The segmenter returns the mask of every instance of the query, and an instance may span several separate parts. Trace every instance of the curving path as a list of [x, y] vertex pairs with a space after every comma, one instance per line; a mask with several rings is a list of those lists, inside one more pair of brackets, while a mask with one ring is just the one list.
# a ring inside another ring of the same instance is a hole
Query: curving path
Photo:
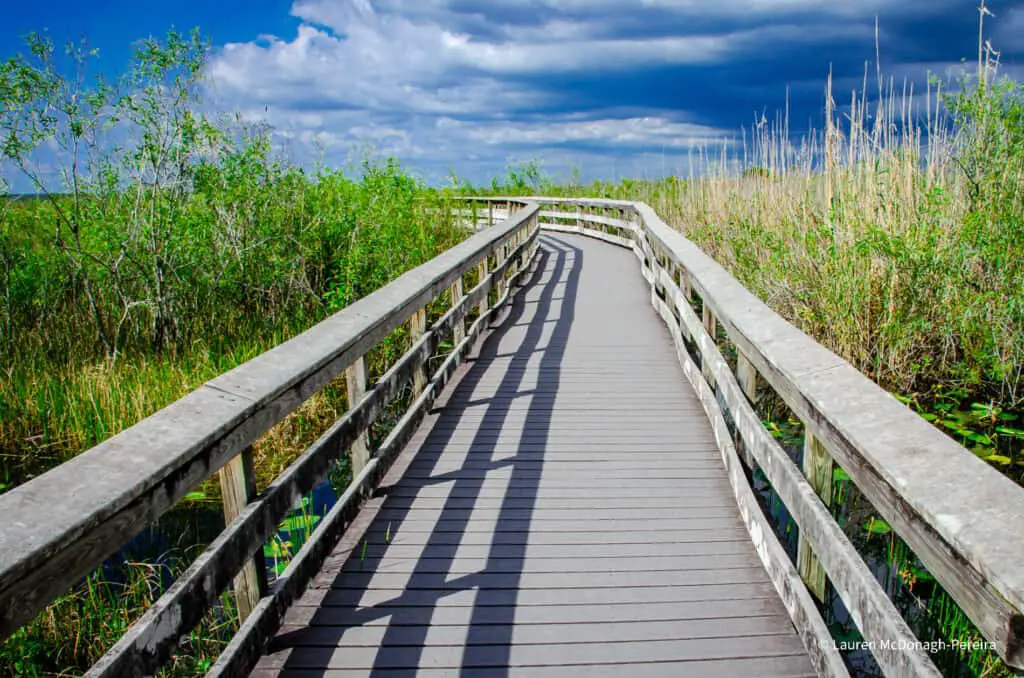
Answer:
[[649, 292], [631, 252], [582, 236], [546, 234], [525, 287], [490, 336], [463, 367], [383, 484], [382, 495], [369, 503], [307, 593], [289, 611], [283, 627], [253, 675], [311, 678], [322, 676], [660, 676], [814, 676], [812, 665], [745, 532], [707, 419], [678, 364], [669, 335], [649, 305]]

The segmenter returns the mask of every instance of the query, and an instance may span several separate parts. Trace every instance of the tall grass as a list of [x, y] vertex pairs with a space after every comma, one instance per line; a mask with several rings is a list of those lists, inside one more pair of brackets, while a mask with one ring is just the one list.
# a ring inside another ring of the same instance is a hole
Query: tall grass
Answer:
[[560, 185], [537, 173], [535, 165], [514, 169], [506, 180], [491, 187], [495, 193], [585, 195], [645, 201], [674, 228], [680, 230], [789, 321], [838, 354], [1017, 481], [1024, 482], [1023, 432], [1018, 411], [1024, 403], [1024, 236], [1024, 91], [1018, 83], [1000, 76], [991, 52], [985, 52], [977, 73], [951, 81], [929, 80], [924, 92], [888, 79], [850, 93], [839, 106], [828, 78], [821, 128], [794, 138], [785, 111], [715, 148], [696, 151], [691, 164], [692, 175], [651, 181]]
[[676, 195], [657, 199], [656, 208], [786, 317], [889, 389], [909, 394], [942, 385], [990, 394], [1012, 408], [1024, 400], [1024, 262], [1015, 255], [1024, 239], [1020, 186], [1024, 177], [1023, 128], [1018, 121], [1023, 106], [1015, 83], [1003, 83], [964, 92], [954, 99], [935, 99], [935, 90], [924, 94], [933, 110], [916, 111], [913, 89], [896, 90], [891, 85], [877, 107], [854, 95], [846, 125], [830, 116], [825, 130], [796, 144], [786, 136], [784, 123], [764, 126], [741, 161], [749, 170], [739, 177], [719, 174], [697, 178]]
[[[456, 244], [467, 235], [442, 197], [391, 161], [367, 161], [352, 171], [303, 171], [271, 148], [270, 130], [231, 118], [206, 118], [195, 92], [205, 52], [201, 40], [171, 33], [166, 40], [141, 43], [125, 81], [116, 93], [102, 82], [67, 76], [48, 42], [30, 37], [28, 53], [0, 65], [0, 147], [6, 161], [33, 184], [39, 195], [29, 199], [0, 196], [0, 469], [0, 492], [6, 491], [104, 440], [195, 389], [205, 381], [278, 344]], [[222, 524], [214, 479], [161, 519], [174, 544], [143, 556], [121, 553], [0, 645], [0, 676], [73, 675], [93, 664], [174, 580]], [[258, 487], [263, 488], [347, 409], [344, 380], [329, 385], [254, 444]], [[238, 624], [227, 596], [184, 645], [166, 675], [201, 673]], [[370, 376], [379, 375], [394, 358], [403, 337], [395, 335], [367, 357]], [[36, 155], [42, 145], [60, 148], [55, 161], [65, 163], [58, 175], [37, 172]], [[72, 49], [72, 71], [88, 57]], [[103, 137], [120, 124], [125, 136]], [[180, 530], [180, 521], [206, 526]]]

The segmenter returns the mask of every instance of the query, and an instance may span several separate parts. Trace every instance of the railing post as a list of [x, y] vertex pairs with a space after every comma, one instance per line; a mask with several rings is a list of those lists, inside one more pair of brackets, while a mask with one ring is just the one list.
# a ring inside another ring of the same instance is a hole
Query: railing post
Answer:
[[[713, 313], [704, 299], [702, 310], [702, 316], [703, 324], [709, 335], [713, 344], [717, 344], [717, 321]], [[709, 361], [702, 355], [701, 365], [702, 369], [702, 373], [706, 381], [711, 384], [713, 380], [713, 376]]]
[[[457, 308], [464, 297], [463, 277], [459, 276], [452, 284], [449, 288], [451, 299], [451, 308]], [[463, 318], [456, 321], [453, 326], [453, 347], [459, 345], [465, 337], [465, 320]]]
[[[833, 461], [824, 446], [806, 429], [802, 469], [810, 484], [826, 506], [831, 504], [833, 473]], [[799, 538], [797, 564], [801, 577], [809, 589], [819, 600], [824, 601], [825, 597], [826, 573], [802, 533]]]
[[518, 251], [516, 258], [516, 266], [515, 270], [517, 274], [524, 269], [526, 261], [525, 258], [525, 250], [520, 249], [522, 244], [526, 241], [526, 227], [524, 226], [516, 233], [516, 242], [515, 246]]
[[757, 380], [758, 376], [756, 368], [742, 352], [738, 351], [737, 356], [737, 364], [736, 373], [738, 383], [752, 405], [757, 403]]
[[[495, 284], [497, 292], [497, 297], [496, 301], [501, 299], [504, 294], [507, 275], [507, 270], [503, 269], [500, 274], [496, 276]], [[506, 245], [502, 243], [495, 251], [496, 270], [504, 264], [507, 252]]]
[[[364, 396], [366, 391], [366, 374], [364, 357], [360, 357], [357, 361], [347, 368], [345, 373], [347, 386], [347, 396], [349, 409], [353, 408]], [[353, 478], [359, 474], [369, 460], [369, 452], [368, 431], [363, 431], [352, 445], [350, 452], [352, 474]]]
[[[426, 308], [421, 308], [412, 315], [409, 320], [409, 328], [411, 344], [412, 345], [419, 341], [426, 331]], [[417, 367], [413, 375], [413, 391], [412, 395], [414, 399], [419, 397], [423, 392], [426, 386], [427, 380], [427, 368], [424, 360], [424, 363]]]
[[[752, 406], [756, 404], [757, 398], [758, 373], [755, 367], [737, 346], [737, 357], [736, 376], [738, 384]], [[752, 470], [756, 468], [756, 460], [745, 444], [742, 437], [737, 430], [735, 445], [740, 452], [747, 467]]]
[[516, 253], [519, 243], [519, 239], [521, 231], [517, 230], [510, 239], [509, 244], [509, 255], [512, 259], [509, 268], [509, 274], [510, 278], [518, 272], [520, 264], [520, 258]]
[[[256, 498], [257, 491], [252, 449], [250, 445], [220, 469], [219, 474], [225, 523], [228, 524], [240, 514], [248, 503]], [[240, 624], [249, 616], [266, 592], [266, 581], [265, 566], [262, 548], [243, 567], [234, 580], [234, 589]]]
[[488, 201], [488, 219], [489, 227], [494, 227], [494, 207], [493, 202]]
[[[481, 283], [487, 278], [488, 272], [488, 259], [486, 255], [478, 264], [477, 268], [479, 283]], [[483, 294], [477, 308], [478, 316], [482, 317], [488, 311], [488, 294]]]
[[683, 295], [685, 302], [691, 303], [693, 299], [692, 291], [692, 287], [689, 276], [684, 268], [680, 268], [679, 273], [678, 285]]

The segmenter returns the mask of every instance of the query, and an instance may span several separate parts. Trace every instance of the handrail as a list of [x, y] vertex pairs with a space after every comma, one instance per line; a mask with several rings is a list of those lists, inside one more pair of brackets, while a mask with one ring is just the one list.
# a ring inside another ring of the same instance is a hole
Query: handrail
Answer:
[[[866, 639], [877, 641], [875, 655], [890, 675], [919, 675], [935, 672], [925, 652], [907, 652], [892, 641], [910, 632], [873, 578], [822, 502], [830, 500], [833, 457], [958, 604], [1009, 667], [1024, 668], [1024, 537], [1019, 517], [1024, 516], [1024, 490], [913, 412], [837, 355], [822, 346], [779, 316], [681, 233], [667, 226], [648, 205], [639, 202], [530, 196], [526, 199], [548, 207], [575, 209], [561, 218], [578, 225], [556, 225], [547, 211], [541, 213], [543, 228], [580, 232], [631, 247], [640, 257], [652, 288], [652, 302], [675, 331], [698, 344], [704, 380], [716, 387], [736, 426], [746, 454], [759, 464], [800, 527], [800, 570], [811, 589], [823, 591], [826, 573]], [[774, 389], [806, 426], [804, 469], [798, 469], [767, 432], [750, 405], [759, 376]], [[738, 351], [737, 369], [734, 375], [715, 345], [718, 324]], [[591, 211], [620, 212], [623, 229], [610, 228], [608, 218], [592, 219]], [[693, 291], [701, 297], [704, 317], [698, 319], [689, 303]]]
[[[247, 575], [247, 564], [305, 492], [324, 478], [331, 463], [352, 446], [354, 482], [341, 505], [349, 514], [368, 493], [388, 462], [381, 450], [396, 448], [412, 431], [487, 319], [509, 297], [511, 284], [536, 251], [537, 205], [514, 198], [507, 203], [521, 208], [493, 227], [480, 232], [290, 340], [212, 380], [153, 415], [56, 468], [0, 496], [0, 639], [7, 636], [81, 579], [204, 480], [220, 469], [226, 509], [235, 517], [220, 536], [91, 673], [101, 676], [151, 671], [173, 651], [179, 637], [190, 630], [233, 577]], [[342, 372], [349, 378], [349, 411], [259, 497], [255, 492], [248, 446]], [[362, 356], [407, 321], [411, 323], [413, 347], [368, 391]], [[411, 381], [417, 399], [373, 459], [366, 448], [366, 432], [382, 410]], [[438, 372], [428, 378], [423, 366], [445, 336], [454, 336], [452, 353]], [[451, 291], [452, 308], [428, 330], [424, 308], [445, 291]], [[243, 616], [258, 611], [263, 587], [239, 601]], [[464, 275], [475, 268], [480, 282], [466, 294], [463, 289]], [[480, 315], [468, 333], [464, 319], [474, 307]], [[487, 295], [496, 288], [497, 299], [492, 307]], [[238, 580], [235, 591], [249, 586]]]

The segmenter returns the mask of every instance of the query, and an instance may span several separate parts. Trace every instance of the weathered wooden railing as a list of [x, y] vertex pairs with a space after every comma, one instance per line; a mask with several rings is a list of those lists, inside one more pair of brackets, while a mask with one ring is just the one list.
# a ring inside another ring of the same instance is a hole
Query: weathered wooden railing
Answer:
[[[651, 285], [651, 302], [669, 328], [686, 375], [695, 388], [712, 423], [744, 521], [764, 563], [805, 642], [820, 675], [848, 675], [813, 598], [823, 599], [827, 579], [841, 598], [881, 668], [890, 676], [939, 676], [924, 643], [919, 642], [825, 505], [832, 495], [833, 459], [846, 471], [854, 483], [966, 613], [1009, 667], [1024, 668], [1024, 490], [918, 416], [850, 365], [778, 316], [682, 234], [668, 226], [644, 203], [530, 197], [547, 209], [540, 213], [542, 229], [585, 234], [632, 249], [641, 261], [643, 275]], [[753, 408], [758, 378], [767, 383], [805, 424], [803, 468], [799, 469], [764, 426]], [[744, 467], [757, 463], [799, 528], [798, 562], [794, 568], [756, 501]], [[735, 374], [718, 348], [719, 326], [737, 351]], [[506, 198], [493, 198], [488, 218], [500, 218]], [[695, 346], [700, 366], [691, 358], [685, 342]], [[695, 312], [694, 295], [699, 295], [701, 316]]]
[[[211, 381], [175, 403], [63, 465], [0, 496], [0, 638], [6, 637], [76, 583], [203, 481], [219, 470], [228, 524], [222, 533], [87, 675], [94, 676], [132, 676], [150, 673], [173, 653], [177, 645], [233, 581], [243, 625], [209, 674], [244, 676], [279, 623], [284, 609], [299, 595], [365, 499], [371, 493], [494, 312], [509, 298], [514, 280], [523, 273], [536, 249], [538, 207], [525, 201], [505, 201], [502, 220], [298, 336]], [[344, 371], [348, 389], [348, 412], [268, 486], [257, 491], [250, 444]], [[329, 468], [349, 450], [354, 480], [268, 592], [259, 559], [264, 545], [301, 498], [325, 478]], [[404, 323], [409, 323], [412, 347], [368, 389], [363, 356]], [[377, 449], [370, 451], [366, 434], [383, 409], [412, 388], [412, 404]], [[451, 307], [428, 328], [426, 307], [447, 292]], [[439, 368], [428, 376], [427, 362], [449, 336], [454, 346]], [[465, 293], [465, 278], [479, 282]], [[464, 323], [476, 312], [476, 320], [467, 331]]]

